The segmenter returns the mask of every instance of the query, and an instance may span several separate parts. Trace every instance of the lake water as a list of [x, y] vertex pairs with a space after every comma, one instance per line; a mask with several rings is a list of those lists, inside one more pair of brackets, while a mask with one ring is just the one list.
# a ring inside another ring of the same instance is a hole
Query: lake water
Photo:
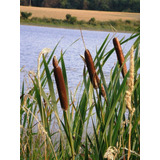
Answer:
[[[37, 61], [39, 54], [43, 48], [50, 48], [52, 51], [60, 39], [63, 38], [57, 48], [55, 54], [59, 59], [61, 51], [67, 49], [66, 54], [65, 52], [64, 58], [67, 74], [69, 91], [75, 92], [74, 91], [78, 84], [83, 78], [83, 71], [84, 63], [81, 58], [80, 54], [84, 55], [84, 51], [85, 49], [83, 43], [81, 39], [81, 35], [80, 30], [69, 29], [55, 28], [42, 27], [22, 25], [20, 27], [20, 67], [25, 66], [20, 75], [20, 84], [22, 87], [22, 83], [25, 78], [26, 79], [28, 71], [32, 71], [36, 72], [37, 68]], [[132, 34], [128, 33], [116, 33], [116, 35], [111, 32], [97, 31], [93, 31], [83, 30], [83, 35], [86, 47], [89, 49], [93, 57], [95, 57], [96, 52], [99, 48], [108, 34], [110, 34], [109, 39], [115, 36], [119, 39], [123, 37], [127, 38]], [[114, 66], [117, 61], [116, 53], [113, 53], [108, 60], [104, 66], [103, 71], [105, 76], [106, 82], [108, 82], [111, 68]], [[135, 40], [132, 40], [122, 45], [122, 48], [125, 55], [133, 44]], [[111, 40], [106, 50], [106, 54], [113, 46], [113, 42]], [[92, 123], [90, 120], [89, 125], [87, 130], [92, 133]], [[62, 111], [60, 107], [57, 108], [61, 118], [63, 116]], [[52, 62], [49, 65], [50, 69], [53, 69]], [[70, 46], [76, 39], [80, 39], [71, 46]], [[78, 90], [78, 95], [76, 95], [76, 101], [80, 93]], [[52, 74], [52, 78], [55, 84], [55, 80]], [[129, 62], [127, 62], [127, 67], [129, 67]], [[30, 88], [26, 84], [26, 89]], [[25, 84], [29, 83], [27, 79]]]
[[[74, 41], [81, 37], [80, 30], [72, 29], [53, 28], [45, 27], [33, 26], [21, 25], [20, 28], [20, 67], [25, 66], [20, 76], [20, 85], [22, 85], [23, 80], [26, 75], [28, 71], [32, 71], [36, 72], [37, 66], [37, 60], [39, 54], [43, 48], [50, 48], [52, 51], [59, 40], [63, 37], [63, 38], [57, 48], [55, 54], [59, 59], [61, 51], [68, 48], [64, 58], [67, 73], [69, 90], [73, 91], [76, 87], [81, 80], [82, 82], [82, 78], [84, 63], [80, 56], [80, 54], [84, 55], [84, 51], [85, 49], [82, 40], [80, 39], [75, 43], [69, 47]], [[83, 30], [83, 35], [86, 47], [89, 49], [93, 57], [95, 57], [96, 49], [98, 50], [101, 45], [108, 34], [110, 34], [109, 40], [113, 35], [120, 39], [123, 37], [127, 38], [132, 34], [128, 33], [116, 33], [115, 36], [113, 32], [97, 31], [93, 31]], [[108, 60], [103, 68], [104, 73], [107, 81], [109, 81], [109, 75], [111, 69], [117, 61], [116, 53], [114, 53]], [[121, 46], [125, 55], [133, 44], [134, 40], [132, 40]], [[114, 46], [111, 40], [106, 50], [106, 53]], [[52, 68], [52, 63], [50, 63], [50, 68]], [[127, 62], [127, 67], [129, 64]]]

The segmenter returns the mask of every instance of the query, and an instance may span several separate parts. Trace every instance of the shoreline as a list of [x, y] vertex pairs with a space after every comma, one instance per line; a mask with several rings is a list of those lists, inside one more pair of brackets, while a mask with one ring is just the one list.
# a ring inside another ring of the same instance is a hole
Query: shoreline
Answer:
[[135, 30], [130, 31], [120, 30], [116, 30], [118, 31], [111, 29], [107, 29], [92, 27], [87, 27], [79, 26], [71, 25], [73, 26], [69, 25], [68, 26], [66, 25], [59, 25], [49, 24], [51, 25], [47, 24], [43, 24], [39, 23], [38, 24], [25, 22], [20, 22], [20, 25], [36, 26], [42, 27], [57, 28], [69, 29], [80, 30], [80, 29], [90, 31], [97, 31], [112, 32], [127, 33], [133, 33], [134, 31]]

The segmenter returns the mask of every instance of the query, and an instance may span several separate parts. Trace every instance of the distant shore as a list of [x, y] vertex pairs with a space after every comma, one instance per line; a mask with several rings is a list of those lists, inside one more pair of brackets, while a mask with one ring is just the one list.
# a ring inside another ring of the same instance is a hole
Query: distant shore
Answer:
[[98, 21], [108, 21], [112, 20], [115, 21], [120, 19], [123, 21], [127, 20], [134, 21], [140, 21], [140, 13], [121, 12], [116, 12], [102, 11], [84, 10], [68, 9], [52, 8], [38, 7], [24, 6], [20, 6], [20, 11], [23, 12], [30, 12], [32, 13], [32, 17], [44, 18], [51, 18], [64, 20], [66, 15], [66, 14], [70, 14], [73, 16], [77, 17], [77, 20], [82, 20], [87, 21], [91, 19], [93, 17]]
[[[132, 32], [136, 30], [140, 25], [139, 17], [139, 13], [118, 12], [114, 12], [94, 11], [81, 10], [65, 9], [46, 8], [40, 7], [36, 7], [20, 6], [20, 10], [21, 12], [32, 13], [30, 17], [28, 19], [20, 18], [20, 23], [26, 25], [40, 26], [64, 28], [77, 29], [92, 30], [103, 31]], [[76, 20], [74, 22], [68, 20], [67, 21], [66, 16], [68, 13], [73, 19], [75, 16]]]
[[77, 21], [73, 24], [70, 23], [65, 20], [52, 19], [46, 18], [42, 18], [44, 19], [34, 17], [31, 19], [25, 19], [21, 18], [20, 20], [20, 24], [23, 25], [41, 26], [48, 27], [64, 28], [75, 29], [92, 30], [99, 31], [103, 31], [120, 32], [133, 32], [140, 26], [139, 22], [129, 21], [123, 21], [119, 20], [117, 21], [101, 22], [97, 21], [92, 24], [87, 23], [89, 22], [83, 21]]
[[75, 26], [71, 25], [63, 25], [65, 26], [61, 25], [54, 25], [42, 24], [38, 23], [40, 24], [35, 23], [37, 24], [33, 23], [29, 23], [21, 22], [20, 24], [22, 25], [35, 26], [47, 27], [56, 28], [72, 29], [79, 29], [86, 30], [99, 31], [114, 32], [129, 33], [131, 33], [135, 30], [129, 30], [131, 31], [125, 30], [117, 30], [117, 31], [112, 28], [111, 27], [107, 29], [94, 27], [83, 27], [77, 26], [73, 25]]

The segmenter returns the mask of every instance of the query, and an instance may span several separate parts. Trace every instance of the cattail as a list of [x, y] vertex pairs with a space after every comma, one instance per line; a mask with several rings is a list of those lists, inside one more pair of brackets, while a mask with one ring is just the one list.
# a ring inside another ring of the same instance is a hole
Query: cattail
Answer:
[[[122, 71], [123, 79], [127, 73], [127, 70], [126, 63], [123, 62], [125, 61], [122, 49], [119, 41], [118, 38], [114, 38], [113, 41], [114, 47], [116, 51], [117, 57], [121, 68], [122, 64], [123, 66]], [[124, 66], [123, 64], [124, 63]]]
[[92, 83], [94, 88], [97, 89], [98, 87], [99, 79], [97, 75], [96, 70], [94, 66], [93, 60], [91, 55], [88, 49], [86, 49], [85, 52], [85, 59], [87, 66], [90, 78], [91, 82]]
[[[96, 71], [92, 57], [88, 49], [86, 49], [84, 55], [85, 53], [85, 60], [88, 70], [91, 82], [94, 88], [97, 89], [99, 86], [100, 88], [100, 80], [96, 72]], [[103, 85], [101, 83], [101, 95], [104, 97], [106, 97], [106, 93]]]
[[60, 101], [62, 109], [65, 110], [69, 109], [68, 108], [68, 103], [66, 90], [65, 85], [64, 79], [63, 77], [61, 68], [58, 66], [58, 61], [55, 55], [53, 58], [54, 74], [55, 78], [58, 91]]

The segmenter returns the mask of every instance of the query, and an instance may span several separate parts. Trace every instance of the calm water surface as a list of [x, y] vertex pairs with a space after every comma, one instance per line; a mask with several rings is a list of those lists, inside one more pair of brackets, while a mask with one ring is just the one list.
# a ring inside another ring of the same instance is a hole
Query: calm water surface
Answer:
[[[22, 86], [23, 80], [27, 74], [28, 71], [32, 71], [36, 72], [37, 66], [37, 60], [39, 54], [43, 48], [50, 48], [52, 51], [57, 43], [62, 38], [61, 42], [56, 50], [55, 54], [59, 59], [61, 50], [67, 49], [66, 53], [64, 57], [66, 68], [69, 88], [72, 92], [76, 88], [77, 84], [82, 80], [82, 78], [84, 63], [79, 55], [81, 54], [84, 55], [84, 46], [82, 40], [80, 39], [75, 43], [71, 47], [70, 45], [76, 40], [81, 37], [80, 30], [69, 29], [55, 28], [44, 27], [34, 26], [21, 25], [20, 28], [20, 67], [25, 66], [20, 76], [20, 81]], [[115, 34], [111, 32], [97, 31], [92, 31], [84, 30], [83, 35], [86, 46], [90, 51], [93, 57], [94, 57], [96, 53], [96, 49], [98, 50], [101, 45], [108, 34], [110, 34], [110, 38]], [[113, 67], [117, 60], [115, 52], [108, 60], [103, 68], [104, 73], [106, 77], [106, 81], [109, 81], [109, 76], [111, 68]], [[132, 40], [122, 46], [125, 55], [132, 45], [135, 40]], [[118, 33], [114, 35], [120, 39], [123, 37], [127, 38], [132, 34], [128, 33]], [[106, 52], [113, 48], [112, 40], [106, 49]], [[52, 63], [50, 63], [50, 68], [52, 68]], [[128, 62], [127, 65], [128, 67]]]

